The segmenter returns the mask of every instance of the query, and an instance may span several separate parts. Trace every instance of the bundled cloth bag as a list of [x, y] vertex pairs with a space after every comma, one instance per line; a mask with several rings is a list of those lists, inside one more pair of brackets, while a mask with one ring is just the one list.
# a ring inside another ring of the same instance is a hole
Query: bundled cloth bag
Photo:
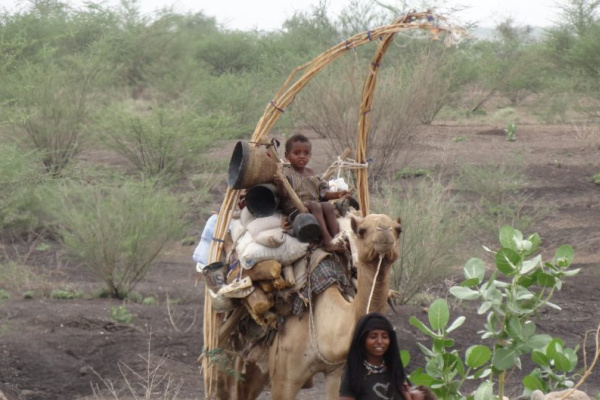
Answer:
[[302, 243], [298, 239], [287, 234], [281, 227], [282, 214], [276, 213], [270, 216], [257, 218], [252, 215], [245, 207], [237, 219], [232, 219], [230, 226], [230, 232], [242, 267], [246, 269], [252, 268], [257, 262], [268, 260], [275, 260], [284, 265], [289, 265], [303, 256], [304, 256], [308, 247], [308, 243]]

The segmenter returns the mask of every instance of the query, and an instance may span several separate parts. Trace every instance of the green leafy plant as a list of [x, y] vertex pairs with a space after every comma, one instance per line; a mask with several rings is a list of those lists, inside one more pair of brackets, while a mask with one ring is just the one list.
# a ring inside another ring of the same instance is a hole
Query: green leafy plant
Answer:
[[600, 185], [600, 173], [596, 174], [595, 174], [589, 178], [591, 182], [592, 182], [597, 185]]
[[452, 137], [452, 142], [455, 143], [464, 142], [468, 141], [468, 138], [465, 136], [457, 136], [453, 138]]
[[55, 289], [50, 292], [50, 297], [54, 299], [72, 300], [73, 299], [83, 298], [84, 297], [84, 293], [83, 292], [78, 290], [64, 289]]
[[132, 323], [136, 316], [128, 310], [123, 306], [116, 307], [110, 307], [110, 315], [112, 319], [119, 323], [128, 324]]
[[142, 302], [144, 297], [140, 293], [132, 291], [131, 291], [126, 294], [125, 298], [130, 301], [136, 303], [140, 303]]
[[218, 347], [212, 350], [205, 350], [203, 354], [204, 357], [208, 357], [211, 366], [217, 366], [220, 370], [228, 375], [232, 376], [237, 380], [244, 381], [244, 377], [233, 367], [232, 362], [230, 357], [224, 349]]
[[[538, 234], [533, 234], [525, 238], [520, 231], [505, 225], [500, 231], [501, 248], [493, 253], [496, 268], [486, 280], [486, 262], [477, 258], [469, 259], [464, 268], [465, 281], [449, 290], [457, 299], [480, 302], [478, 313], [487, 315], [483, 329], [479, 332], [483, 340], [493, 342], [490, 348], [482, 344], [469, 347], [462, 358], [456, 350], [451, 350], [455, 342], [447, 335], [464, 324], [464, 317], [459, 317], [449, 325], [449, 309], [446, 301], [440, 298], [432, 303], [428, 312], [429, 326], [412, 316], [410, 323], [433, 340], [432, 349], [419, 345], [427, 360], [425, 368], [414, 371], [410, 378], [416, 384], [429, 385], [439, 397], [446, 399], [492, 399], [496, 383], [498, 399], [503, 397], [508, 370], [521, 367], [521, 358], [529, 355], [537, 367], [522, 380], [526, 396], [537, 389], [547, 392], [556, 388], [568, 388], [574, 385], [567, 375], [573, 372], [577, 365], [577, 349], [566, 348], [563, 341], [544, 334], [536, 334], [536, 326], [533, 319], [542, 307], [560, 308], [549, 301], [555, 291], [561, 289], [564, 278], [577, 274], [579, 270], [569, 270], [574, 254], [572, 246], [559, 246], [552, 261], [544, 262], [538, 253], [541, 242]], [[461, 386], [468, 380], [481, 380], [473, 396], [465, 397], [460, 391]]]
[[32, 290], [27, 290], [29, 291], [25, 291], [22, 296], [25, 299], [33, 299], [35, 298], [37, 294], [36, 292]]
[[158, 303], [158, 301], [156, 297], [154, 296], [147, 296], [149, 297], [145, 297], [142, 301], [142, 304], [145, 305], [151, 306], [152, 305], [157, 305]]
[[431, 388], [437, 395], [449, 400], [462, 399], [460, 388], [466, 380], [483, 377], [490, 372], [480, 368], [490, 359], [491, 353], [487, 347], [479, 345], [468, 348], [464, 362], [457, 350], [452, 350], [455, 341], [447, 335], [464, 324], [465, 317], [459, 317], [448, 326], [449, 318], [449, 308], [447, 302], [443, 299], [437, 299], [430, 306], [428, 312], [429, 327], [413, 316], [409, 319], [409, 323], [431, 338], [433, 342], [432, 350], [418, 342], [418, 346], [425, 355], [427, 362], [424, 370], [420, 368], [416, 369], [410, 376], [410, 380], [416, 385], [425, 385]]
[[517, 125], [513, 122], [509, 122], [511, 123], [508, 123], [505, 129], [505, 137], [507, 141], [516, 141], [516, 135]]
[[422, 177], [430, 177], [431, 173], [429, 170], [425, 169], [414, 168], [408, 167], [404, 167], [399, 171], [394, 174], [396, 180], [402, 179], [406, 179]]

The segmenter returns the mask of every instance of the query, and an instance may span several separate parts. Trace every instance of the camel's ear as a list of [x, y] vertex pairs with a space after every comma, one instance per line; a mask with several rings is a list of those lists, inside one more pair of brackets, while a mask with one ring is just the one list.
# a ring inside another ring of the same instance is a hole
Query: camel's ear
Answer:
[[395, 228], [396, 231], [398, 236], [400, 236], [400, 235], [403, 231], [401, 224], [401, 219], [399, 216], [396, 221], [397, 222], [397, 226]]
[[358, 235], [359, 234], [358, 230], [358, 226], [362, 220], [362, 219], [357, 216], [350, 214], [351, 223], [351, 227], [353, 232]]

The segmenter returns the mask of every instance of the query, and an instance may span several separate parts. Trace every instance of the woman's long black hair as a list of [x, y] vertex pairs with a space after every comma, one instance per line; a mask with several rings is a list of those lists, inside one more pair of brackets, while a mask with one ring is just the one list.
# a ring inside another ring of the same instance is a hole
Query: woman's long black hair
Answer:
[[[376, 312], [372, 312], [367, 314], [360, 318], [356, 325], [347, 357], [346, 366], [348, 376], [351, 387], [354, 393], [359, 393], [361, 384], [364, 378], [365, 368], [362, 363], [366, 358], [365, 340], [369, 331], [375, 329], [383, 329], [387, 331], [390, 339], [390, 345], [383, 357], [386, 366], [398, 393], [402, 392], [406, 376], [400, 356], [396, 333], [388, 319], [383, 315]], [[374, 324], [378, 325], [377, 328], [371, 328]]]

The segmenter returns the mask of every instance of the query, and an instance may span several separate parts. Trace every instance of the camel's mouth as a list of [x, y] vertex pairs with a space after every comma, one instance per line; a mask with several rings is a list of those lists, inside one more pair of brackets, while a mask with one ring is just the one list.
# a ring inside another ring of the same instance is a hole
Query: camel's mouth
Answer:
[[368, 253], [371, 260], [376, 261], [381, 257], [386, 262], [394, 261], [397, 257], [397, 255], [395, 247], [395, 243], [378, 243], [374, 242], [372, 250]]
[[373, 251], [377, 253], [387, 253], [392, 252], [395, 248], [396, 242], [394, 239], [390, 239], [386, 238], [386, 239], [373, 240]]

